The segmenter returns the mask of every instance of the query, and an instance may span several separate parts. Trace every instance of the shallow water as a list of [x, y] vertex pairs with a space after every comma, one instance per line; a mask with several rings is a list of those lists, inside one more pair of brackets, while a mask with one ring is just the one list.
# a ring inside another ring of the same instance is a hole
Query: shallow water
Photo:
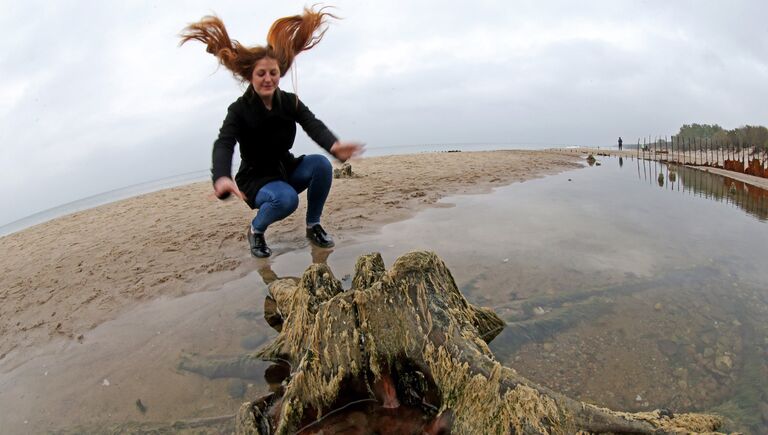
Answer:
[[599, 165], [500, 188], [490, 194], [452, 197], [406, 221], [384, 226], [380, 232], [329, 251], [296, 250], [256, 264], [259, 271], [214, 290], [171, 300], [158, 300], [92, 330], [82, 342], [55, 342], [32, 355], [10, 355], [0, 362], [0, 427], [13, 434], [78, 427], [97, 428], [128, 422], [160, 422], [234, 414], [242, 401], [260, 396], [270, 389], [263, 377], [264, 363], [242, 379], [210, 379], [178, 368], [185, 358], [236, 356], [276, 335], [263, 320], [264, 279], [300, 275], [312, 261], [326, 261], [340, 280], [352, 272], [357, 255], [379, 251], [389, 266], [397, 256], [414, 249], [435, 250], [445, 261], [466, 297], [473, 303], [490, 306], [510, 324], [490, 346], [499, 359], [532, 380], [579, 399], [614, 408], [641, 410], [660, 408], [717, 411], [736, 419], [730, 428], [758, 434], [768, 431], [761, 415], [768, 406], [768, 273], [764, 265], [768, 244], [768, 193], [699, 171], [679, 167], [672, 182], [666, 166], [629, 159], [601, 158]]

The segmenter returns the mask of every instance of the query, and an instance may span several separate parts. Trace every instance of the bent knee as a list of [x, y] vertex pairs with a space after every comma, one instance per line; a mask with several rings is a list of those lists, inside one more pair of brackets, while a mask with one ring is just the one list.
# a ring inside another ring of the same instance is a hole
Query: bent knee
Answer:
[[298, 194], [294, 192], [295, 193], [288, 193], [278, 196], [276, 200], [277, 206], [280, 210], [284, 212], [284, 217], [294, 212], [298, 208], [299, 200]]
[[313, 154], [303, 157], [312, 167], [314, 171], [320, 171], [324, 173], [332, 173], [332, 164], [325, 156], [317, 154]]
[[269, 207], [270, 210], [282, 219], [282, 218], [286, 217], [292, 213], [298, 208], [299, 200], [297, 192], [282, 191], [277, 193], [273, 192], [269, 200], [262, 203], [260, 208]]

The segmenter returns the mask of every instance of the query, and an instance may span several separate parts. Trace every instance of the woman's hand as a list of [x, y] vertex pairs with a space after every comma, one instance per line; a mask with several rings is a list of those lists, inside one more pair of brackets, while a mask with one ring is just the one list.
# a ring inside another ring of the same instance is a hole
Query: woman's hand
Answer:
[[245, 195], [240, 191], [236, 184], [230, 177], [222, 176], [217, 179], [214, 183], [214, 193], [217, 198], [221, 200], [227, 199], [231, 193], [244, 201], [246, 201]]
[[364, 145], [360, 143], [354, 142], [345, 142], [337, 141], [330, 147], [330, 153], [341, 162], [344, 162], [353, 157], [361, 155], [364, 151]]

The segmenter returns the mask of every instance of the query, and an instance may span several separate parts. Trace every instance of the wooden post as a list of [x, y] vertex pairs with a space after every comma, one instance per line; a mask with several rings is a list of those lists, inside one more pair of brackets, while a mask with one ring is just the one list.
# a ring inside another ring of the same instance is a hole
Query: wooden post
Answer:
[[[718, 154], [718, 167], [723, 167], [721, 166], [720, 165], [720, 158], [722, 155], [722, 144], [720, 141], [718, 144], [718, 150], [717, 148]], [[723, 165], [724, 167], [724, 164]]]
[[705, 145], [706, 161], [706, 165], [709, 166], [710, 164], [710, 154], [711, 154], [709, 142], [709, 138], [707, 138], [705, 137], [704, 141]]
[[693, 165], [697, 165], [698, 161], [697, 155], [696, 151], [697, 151], [696, 137], [693, 137]]
[[748, 157], [746, 155], [748, 148], [748, 146], [745, 142], [742, 147], [742, 168], [746, 168], [747, 163], [747, 159]]
[[[672, 153], [675, 154], [675, 149], [674, 145], [675, 137], [673, 134], [670, 138], [671, 139], [671, 143]], [[675, 157], [675, 161], [677, 164], [678, 159], [676, 154]]]
[[[688, 144], [687, 142], [688, 148], [688, 154], [689, 154], [688, 158], [690, 159], [691, 157], [692, 151], [691, 138], [688, 138]], [[692, 164], [692, 160], [689, 160], [688, 159], [688, 163], [691, 164]]]
[[[674, 140], [675, 136], [673, 134], [670, 138], [671, 142], [670, 141], [670, 145], [672, 152], [673, 156], [674, 154]], [[676, 157], [675, 160], [676, 162]]]
[[701, 165], [703, 162], [702, 149], [701, 138], [695, 138], [695, 142], [697, 143], [697, 149], [698, 153], [697, 160], [697, 164]]
[[732, 144], [729, 140], [729, 144], [728, 142], [727, 147], [726, 153], [728, 157], [728, 160], [732, 160], [732, 152], [731, 147], [732, 149]]
[[701, 138], [696, 138], [695, 136], [694, 141], [694, 145], [695, 149], [694, 156], [695, 164], [700, 166], [701, 162]]

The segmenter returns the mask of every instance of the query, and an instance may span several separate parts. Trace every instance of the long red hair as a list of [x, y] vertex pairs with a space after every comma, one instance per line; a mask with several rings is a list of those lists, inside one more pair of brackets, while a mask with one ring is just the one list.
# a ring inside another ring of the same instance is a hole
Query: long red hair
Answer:
[[228, 69], [239, 79], [244, 82], [250, 82], [256, 62], [265, 57], [273, 58], [278, 62], [281, 77], [285, 75], [292, 65], [296, 55], [317, 45], [325, 34], [327, 18], [339, 18], [325, 11], [328, 7], [323, 7], [316, 11], [311, 8], [305, 8], [303, 14], [277, 19], [271, 26], [267, 35], [267, 46], [246, 47], [236, 40], [230, 38], [222, 20], [216, 16], [205, 16], [199, 21], [188, 25], [181, 33], [181, 45], [191, 40], [198, 40], [207, 46], [206, 51], [216, 56], [221, 64]]

